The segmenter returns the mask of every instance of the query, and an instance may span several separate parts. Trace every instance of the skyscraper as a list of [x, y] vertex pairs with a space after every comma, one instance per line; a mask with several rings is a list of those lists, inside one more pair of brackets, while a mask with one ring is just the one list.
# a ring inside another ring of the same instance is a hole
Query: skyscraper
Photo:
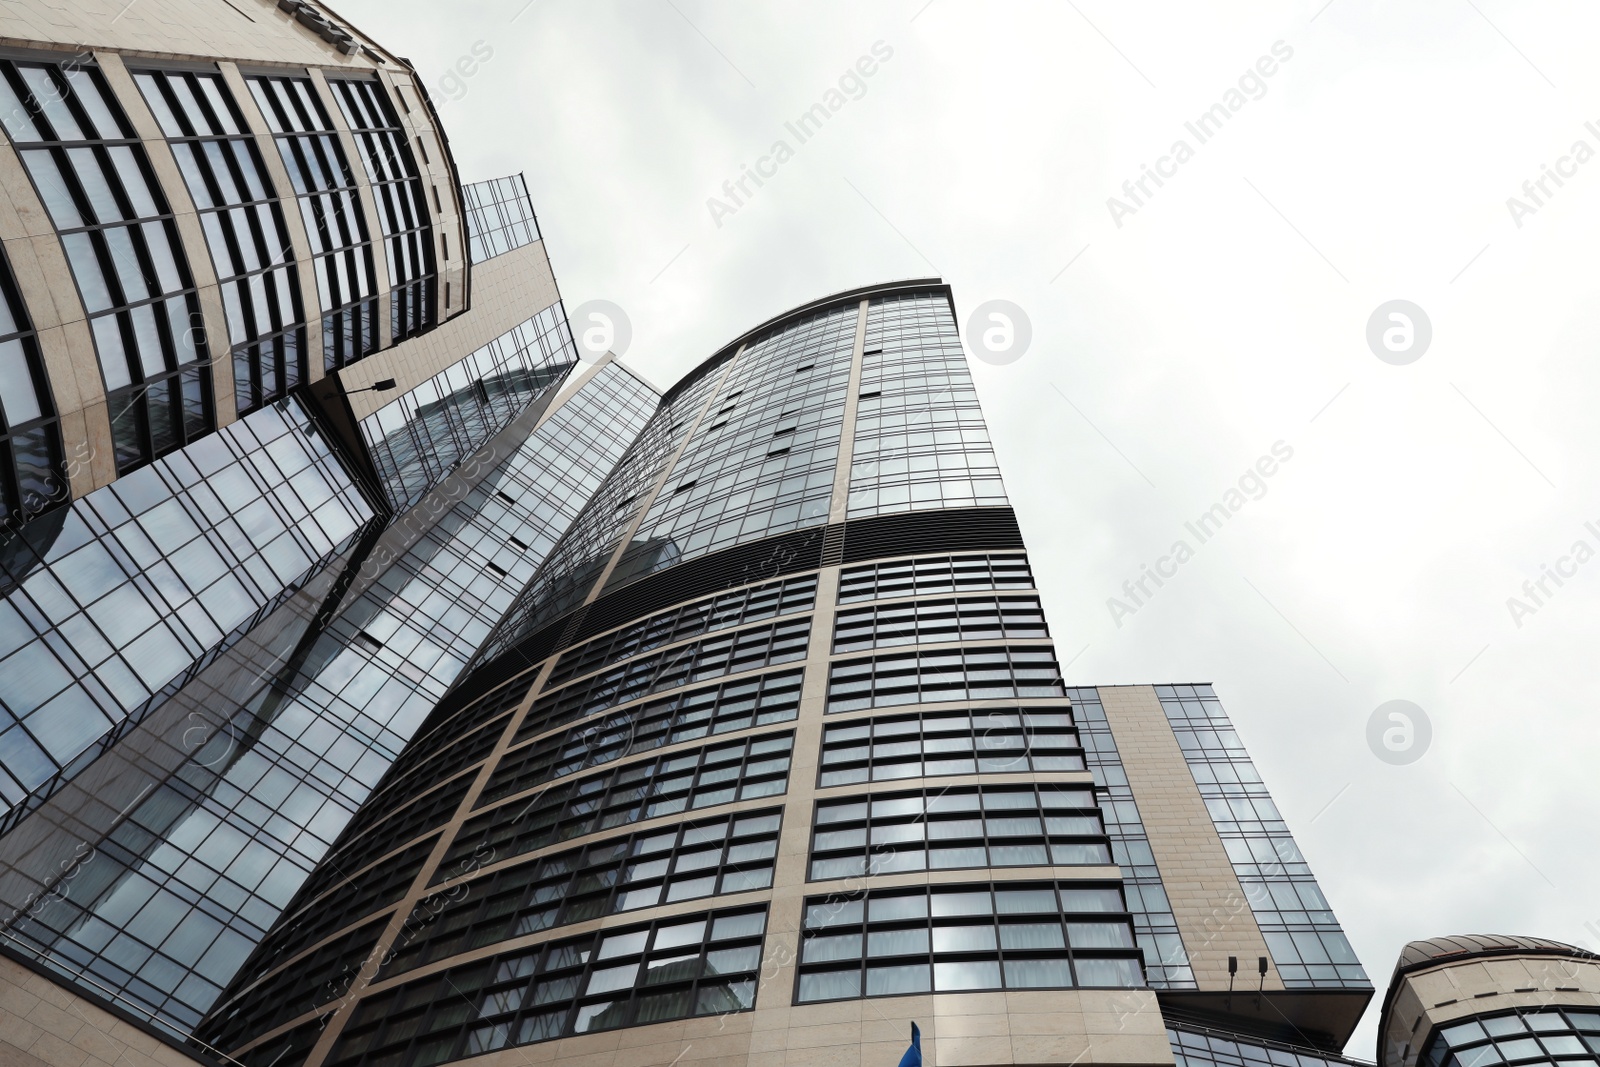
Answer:
[[[1373, 988], [1211, 686], [1072, 686], [1064, 677], [964, 358], [951, 289], [936, 278], [869, 286], [817, 300], [754, 326], [662, 394], [610, 356], [580, 361], [521, 176], [463, 185], [425, 89], [409, 65], [323, 7], [302, 0], [85, 0], [0, 11], [0, 33], [29, 47], [0, 55], [0, 709], [0, 1059], [30, 1067], [114, 1067], [123, 1060], [253, 1067], [428, 1067], [472, 1059], [614, 1067], [896, 1063], [916, 1022], [927, 1063], [1325, 1067], [1337, 1063]], [[1587, 953], [1531, 939], [1469, 937], [1408, 945], [1382, 1007], [1383, 1067], [1596, 1061], [1600, 980]]]
[[405, 62], [313, 4], [156, 0], [0, 11], [0, 32], [34, 46], [0, 57], [0, 231], [5, 312], [0, 358], [0, 945], [173, 1039], [186, 1038], [305, 881], [641, 425], [655, 392], [610, 359], [581, 366], [521, 176], [463, 186], [423, 85]]
[[[732, 1063], [894, 1062], [912, 1020], [922, 1025], [924, 1053], [935, 1063], [1165, 1063], [1303, 1046], [1312, 1060], [1336, 1059], [1373, 990], [1209, 686], [1066, 688], [966, 366], [948, 286], [928, 279], [841, 293], [774, 318], [721, 349], [672, 387], [378, 792], [198, 1032], [246, 1064], [424, 1067], [490, 1053], [568, 1063], [601, 1056], [662, 1065], [689, 1054]], [[1214, 1030], [1231, 1031], [1231, 1054], [1211, 1045]]]

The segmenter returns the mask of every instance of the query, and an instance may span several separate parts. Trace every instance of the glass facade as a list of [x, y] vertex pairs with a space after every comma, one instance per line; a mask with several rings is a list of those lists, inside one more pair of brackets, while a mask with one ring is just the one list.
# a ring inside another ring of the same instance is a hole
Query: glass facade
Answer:
[[836, 616], [833, 649], [835, 654], [906, 645], [1013, 639], [1045, 639], [1049, 637], [1041, 604], [1036, 596], [979, 596], [960, 599], [929, 599], [842, 611]]
[[[642, 424], [645, 411], [621, 405], [618, 386], [637, 381], [612, 364], [569, 398], [468, 494], [437, 517], [422, 539], [381, 567], [381, 576], [328, 624], [288, 677], [277, 677], [241, 706], [219, 709], [207, 722], [213, 741], [139, 802], [98, 850], [93, 879], [76, 881], [70, 899], [12, 927], [44, 957], [91, 974], [96, 982], [184, 1034], [201, 1020], [245, 958], [284, 911], [465, 664], [570, 519]], [[201, 443], [214, 448], [283, 405], [273, 405]], [[134, 488], [138, 475], [99, 491], [119, 498]], [[255, 447], [248, 455], [267, 464], [279, 449]], [[226, 515], [228, 509], [214, 503], [205, 513]]]
[[980, 590], [1033, 589], [1034, 583], [1027, 557], [1021, 554], [977, 554], [925, 557], [843, 568], [839, 580], [838, 599], [841, 605], [870, 600], [969, 592]]
[[559, 734], [547, 734], [555, 719], [531, 714], [515, 734], [514, 743], [537, 737], [539, 742], [507, 751], [481, 795], [492, 801], [532, 786], [659, 747], [743, 729], [790, 721], [797, 717], [802, 676], [799, 671], [782, 671], [724, 684], [691, 689], [573, 727]]
[[1140, 959], [1118, 884], [1061, 881], [973, 883], [806, 898], [801, 938], [800, 963], [795, 997], [796, 1003], [921, 993], [1014, 989], [1131, 988], [1144, 985]]
[[823, 787], [952, 775], [1085, 770], [1085, 763], [1071, 712], [1065, 709], [989, 709], [974, 711], [943, 711], [867, 718], [823, 728], [819, 785]]
[[90, 323], [109, 408], [117, 471], [124, 473], [168, 454], [215, 427], [209, 356], [197, 295], [168, 201], [154, 177], [146, 152], [96, 67], [5, 61], [0, 62], [0, 117], [60, 237]]
[[462, 192], [466, 209], [471, 263], [479, 263], [542, 239], [523, 174], [515, 175], [462, 185]]
[[13, 808], [124, 723], [140, 719], [348, 544], [375, 514], [295, 401], [270, 406], [24, 527], [6, 541], [0, 563], [0, 767], [0, 797]]
[[830, 668], [827, 711], [833, 713], [901, 705], [958, 700], [1058, 697], [1065, 696], [1052, 647], [1045, 645], [915, 652], [836, 662]]
[[1370, 988], [1369, 980], [1210, 685], [1156, 686], [1157, 694], [1269, 948], [1280, 977], [1288, 988]]
[[1167, 1035], [1177, 1067], [1371, 1067], [1359, 1061], [1311, 1049], [1255, 1039], [1236, 1034], [1190, 1026], [1168, 1026]]
[[349, 1067], [369, 1063], [431, 1064], [575, 1034], [746, 1010], [753, 1006], [766, 922], [766, 907], [698, 913], [536, 945], [422, 979], [365, 1000], [328, 1060]]
[[564, 652], [546, 680], [546, 687], [559, 685], [610, 664], [676, 642], [723, 629], [812, 609], [817, 585], [816, 577], [808, 575], [743, 589], [662, 612]]
[[[621, 541], [648, 500], [651, 490], [717, 381], [717, 368], [701, 368], [696, 378], [668, 393], [614, 470], [585, 505], [533, 583], [527, 587], [478, 657], [481, 664], [496, 658], [541, 625], [583, 602], [604, 572]], [[675, 550], [671, 545], [658, 545], [660, 557], [669, 559]]]
[[[352, 132], [375, 199], [386, 252], [390, 289], [391, 341], [397, 341], [429, 329], [436, 321], [437, 260], [433, 242], [433, 229], [426, 208], [420, 173], [406, 136], [382, 86], [376, 80], [329, 79], [329, 85]], [[449, 257], [448, 247], [439, 249], [445, 259]]]
[[235, 404], [242, 415], [284, 395], [306, 379], [306, 332], [294, 254], [275, 189], [228, 88], [219, 74], [199, 72], [146, 71], [135, 73], [135, 80], [168, 141], [199, 215], [223, 297], [232, 356]]
[[947, 295], [931, 292], [874, 298], [869, 307], [857, 415], [847, 514], [852, 518], [909, 510], [1004, 505], [1007, 501]]
[[[479, 659], [492, 660], [548, 621], [581, 604], [616, 555], [602, 592], [609, 592], [654, 572], [729, 548], [827, 522], [839, 453], [861, 302], [848, 300], [791, 317], [701, 366], [669, 392], [638, 442], [576, 523], [535, 585], [527, 590]], [[863, 369], [862, 402], [857, 412], [849, 510], [850, 519], [929, 508], [1003, 505], [1005, 500], [946, 294], [920, 292], [870, 301]], [[637, 528], [619, 555], [615, 546], [637, 517]]]
[[413, 504], [531, 404], [563, 380], [578, 358], [563, 309], [558, 302], [526, 320], [361, 421], [361, 431], [391, 506], [401, 511]]
[[1541, 1007], [1474, 1017], [1436, 1030], [1417, 1062], [1428, 1067], [1485, 1067], [1502, 1064], [1526, 1064], [1532, 1067], [1556, 1063], [1587, 1064], [1600, 1063], [1600, 1009]]
[[764, 537], [826, 521], [839, 449], [857, 315], [852, 305], [822, 312], [774, 330], [769, 336], [746, 347], [725, 379], [622, 556], [611, 582], [617, 584], [659, 568]]
[[730, 633], [714, 635], [622, 663], [542, 696], [537, 708], [539, 712], [549, 712], [551, 721], [570, 721], [592, 715], [628, 701], [717, 676], [755, 670], [805, 657], [811, 622], [809, 618], [771, 623]]
[[692, 748], [623, 765], [616, 769], [565, 781], [524, 799], [516, 799], [471, 818], [462, 828], [441, 866], [448, 867], [472, 855], [512, 856], [542, 848], [554, 843], [639, 821], [732, 802], [781, 795], [786, 792], [793, 748], [793, 732], [759, 734], [747, 739]]
[[475, 948], [609, 915], [693, 899], [765, 889], [771, 885], [782, 817], [781, 807], [608, 838], [498, 870], [438, 891], [450, 901], [433, 919], [411, 931], [378, 972], [383, 979]]
[[809, 876], [814, 881], [907, 871], [1026, 866], [1110, 866], [1110, 851], [1091, 787], [1060, 784], [1035, 786], [942, 787], [937, 790], [875, 794], [869, 799], [824, 800], [816, 806]]
[[368, 222], [360, 204], [356, 185], [335, 130], [310, 78], [257, 76], [247, 80], [287, 170], [311, 244], [312, 260], [321, 306], [324, 368], [331, 371], [360, 359], [379, 348], [376, 284]]

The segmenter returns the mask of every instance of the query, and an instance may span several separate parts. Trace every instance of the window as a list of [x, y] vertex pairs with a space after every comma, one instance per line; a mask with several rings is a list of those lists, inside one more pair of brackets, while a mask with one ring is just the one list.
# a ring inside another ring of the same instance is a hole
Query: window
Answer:
[[97, 68], [67, 68], [43, 63], [5, 62], [0, 63], [0, 104], [6, 127], [59, 235], [89, 319], [108, 400], [116, 465], [121, 474], [176, 450], [214, 428], [208, 349], [198, 300], [170, 210], [152, 173], [145, 153]]
[[409, 841], [448, 821], [455, 813], [473, 780], [474, 775], [459, 775], [439, 788], [406, 802], [396, 809], [386, 803], [362, 806], [319, 865], [317, 873], [301, 889], [284, 913], [290, 915], [344, 877], [341, 872], [357, 871], [401, 843]]
[[813, 881], [925, 870], [1019, 866], [1094, 866], [1111, 864], [1110, 848], [1090, 786], [1042, 785], [1038, 786], [963, 788], [883, 794], [817, 802], [808, 878]]
[[6, 260], [0, 257], [0, 528], [19, 525], [34, 516], [66, 502], [70, 496], [63, 459], [59, 422], [32, 325]]
[[576, 1034], [752, 1009], [767, 914], [764, 908], [690, 914], [538, 945], [449, 970], [364, 999], [330, 1055], [330, 1063], [345, 1067], [368, 1063], [388, 1067], [420, 1067], [504, 1048]]
[[1363, 1062], [1312, 1050], [1258, 1040], [1242, 1039], [1234, 1035], [1224, 1036], [1213, 1031], [1189, 1030], [1182, 1027], [1169, 1025], [1167, 1034], [1177, 1067], [1370, 1067]]
[[1086, 765], [1070, 711], [1066, 709], [992, 709], [972, 711], [929, 712], [919, 715], [883, 716], [824, 727], [819, 785], [825, 787], [923, 777], [1037, 771], [1082, 771]]
[[1435, 1030], [1417, 1061], [1420, 1067], [1487, 1067], [1504, 1063], [1546, 1062], [1559, 1058], [1578, 1057], [1574, 1064], [1594, 1063], [1600, 1054], [1600, 1013], [1590, 1008], [1545, 1007], [1472, 1018]]
[[[384, 978], [476, 948], [589, 919], [684, 900], [763, 889], [771, 885], [782, 812], [781, 807], [601, 840], [586, 846], [558, 852], [435, 893], [421, 903], [392, 948], [393, 955], [379, 973]], [[479, 865], [496, 861], [494, 856], [473, 857]]]
[[[436, 837], [419, 842], [371, 869], [346, 868], [336, 891], [315, 896], [315, 906], [275, 925], [270, 935], [259, 944], [235, 982], [241, 984], [255, 981], [281, 967], [309, 948], [345, 926], [361, 921], [393, 904], [405, 895], [436, 843]], [[284, 978], [300, 974], [301, 966], [297, 964], [273, 980], [281, 988], [293, 988]], [[312, 903], [312, 895], [301, 892], [294, 903], [300, 905]]]
[[917, 601], [840, 611], [836, 616], [833, 649], [836, 654], [903, 645], [966, 641], [1017, 639], [1048, 639], [1049, 635], [1041, 604], [1036, 596], [991, 596]]
[[725, 593], [653, 615], [641, 621], [592, 640], [563, 653], [547, 683], [550, 688], [618, 661], [668, 644], [706, 633], [813, 608], [817, 578], [812, 574]]
[[324, 366], [329, 371], [346, 366], [378, 349], [376, 283], [367, 221], [360, 205], [355, 182], [334, 129], [309, 79], [285, 77], [250, 77], [248, 83], [272, 132], [293, 186], [311, 245], [321, 307]]
[[409, 744], [388, 771], [373, 796], [382, 796], [385, 805], [398, 803], [404, 798], [427, 789], [434, 783], [448, 778], [464, 768], [481, 762], [494, 750], [508, 723], [508, 717], [502, 716], [470, 730], [463, 724], [460, 732], [453, 735], [448, 743]]
[[811, 618], [801, 618], [705, 638], [696, 642], [635, 659], [539, 697], [528, 715], [554, 723], [584, 718], [611, 707], [654, 693], [725, 674], [739, 673], [805, 658]]
[[995, 589], [1033, 589], [1033, 580], [1026, 555], [970, 554], [921, 558], [848, 567], [840, 573], [839, 602], [843, 604], [871, 600]]
[[[412, 737], [419, 741], [432, 736], [436, 742], [447, 731], [452, 737], [459, 738], [506, 711], [517, 708], [527, 696], [538, 676], [537, 669], [520, 675], [462, 706], [451, 707], [448, 703], [438, 704]], [[410, 771], [416, 761], [441, 751], [440, 746], [431, 743], [427, 745], [412, 745], [394, 765], [377, 792], [389, 791], [399, 780], [402, 774]]]
[[338, 937], [263, 984], [253, 987], [247, 996], [239, 995], [246, 981], [240, 980], [228, 990], [235, 996], [221, 1001], [213, 1014], [208, 1016], [201, 1037], [215, 1047], [235, 1047], [316, 1007], [318, 1001], [337, 1001], [351, 986], [384, 929], [386, 920], [369, 923]]
[[506, 803], [469, 820], [458, 834], [440, 869], [455, 868], [468, 857], [488, 850], [503, 858], [643, 820], [740, 800], [780, 795], [786, 792], [793, 733], [759, 735], [730, 743], [704, 746], [623, 765], [612, 770], [573, 779], [546, 788], [530, 800]]
[[1142, 965], [1117, 883], [1059, 881], [980, 883], [874, 891], [866, 895], [809, 897], [805, 902], [796, 1003], [913, 993], [1011, 989], [1092, 987], [1133, 988], [1144, 985]]
[[247, 128], [220, 74], [148, 70], [133, 76], [168, 140], [198, 211], [221, 288], [232, 350], [235, 399], [241, 416], [283, 395], [306, 379], [305, 321], [294, 254], [277, 195]]
[[1065, 695], [1052, 649], [1046, 646], [948, 650], [889, 655], [834, 663], [830, 669], [827, 712], [834, 713], [861, 709], [953, 700], [1059, 697]]
[[462, 185], [462, 191], [466, 208], [471, 262], [476, 264], [541, 239], [535, 215], [523, 174]]
[[[659, 747], [751, 727], [795, 720], [798, 709], [803, 672], [789, 671], [687, 691], [572, 728], [503, 755], [482, 795], [487, 802], [525, 790], [535, 785]], [[549, 726], [545, 721], [529, 718], [518, 731], [516, 742], [535, 737]]]
[[564, 377], [578, 359], [562, 306], [558, 302], [526, 320], [361, 421], [361, 430], [389, 500], [398, 512], [415, 504], [427, 491], [455, 470], [459, 464]]
[[390, 279], [391, 339], [397, 341], [424, 331], [436, 323], [437, 272], [431, 222], [427, 211], [420, 174], [403, 130], [382, 86], [375, 80], [330, 79], [330, 85], [353, 134], [378, 206], [379, 219], [384, 234]]

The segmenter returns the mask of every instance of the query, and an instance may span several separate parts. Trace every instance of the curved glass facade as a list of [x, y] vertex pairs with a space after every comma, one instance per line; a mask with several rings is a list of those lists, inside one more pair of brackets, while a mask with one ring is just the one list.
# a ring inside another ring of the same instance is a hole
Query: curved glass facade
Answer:
[[359, 200], [357, 186], [331, 120], [310, 79], [301, 77], [257, 77], [248, 79], [252, 93], [272, 135], [291, 182], [311, 246], [312, 262], [321, 306], [324, 368], [331, 371], [365, 357], [378, 348], [376, 281], [368, 222]]
[[1589, 1064], [1600, 1063], [1600, 1008], [1561, 1010], [1553, 1007], [1525, 1009], [1478, 1017], [1439, 1029], [1422, 1053], [1420, 1062], [1432, 1067], [1481, 1067], [1492, 1064], [1524, 1064], [1544, 1066], [1558, 1062]]
[[227, 86], [219, 74], [207, 72], [141, 71], [134, 78], [169, 142], [199, 215], [222, 292], [232, 353], [235, 405], [241, 415], [284, 395], [307, 378], [305, 320], [293, 250], [276, 190]]
[[8, 133], [59, 235], [90, 325], [110, 413], [116, 467], [119, 473], [144, 465], [209, 432], [215, 425], [209, 353], [199, 302], [168, 198], [153, 173], [147, 152], [97, 67], [9, 61], [0, 63], [0, 110]]
[[[939, 457], [967, 454], [983, 435], [965, 374], [947, 292], [925, 287], [827, 301], [767, 326], [675, 387], [520, 595], [478, 658], [485, 675], [507, 679], [470, 699], [446, 700], [374, 799], [382, 802], [334, 852], [350, 879], [318, 875], [199, 1033], [249, 1064], [421, 1067], [521, 1045], [561, 1042], [709, 1014], [728, 1019], [763, 1010], [912, 994], [1060, 990], [1107, 997], [1147, 990], [1139, 899], [1128, 896], [1020, 542], [986, 550], [976, 522], [882, 536], [887, 548], [853, 548], [848, 519], [836, 560], [775, 547], [761, 567], [714, 565], [720, 554], [768, 545], [838, 519], [837, 490], [883, 475], [871, 516], [1004, 503], [989, 458], [959, 469]], [[870, 362], [863, 336], [890, 350], [900, 407], [934, 412], [928, 431], [846, 402]], [[345, 974], [291, 1010], [274, 991], [341, 941], [385, 924], [385, 933], [339, 955]], [[565, 627], [553, 645], [529, 656], [518, 645], [552, 624]], [[607, 624], [585, 631], [586, 606], [604, 600]], [[410, 890], [390, 892], [382, 870], [399, 871]], [[679, 578], [704, 558], [710, 579]]]

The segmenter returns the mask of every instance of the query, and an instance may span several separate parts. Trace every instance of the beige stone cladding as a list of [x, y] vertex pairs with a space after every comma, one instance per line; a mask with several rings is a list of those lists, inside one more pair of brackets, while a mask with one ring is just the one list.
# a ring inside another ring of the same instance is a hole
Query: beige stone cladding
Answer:
[[48, 978], [5, 957], [0, 957], [0, 1063], [7, 1067], [208, 1067], [207, 1061], [196, 1058]]
[[[125, 0], [8, 0], [0, 5], [0, 46], [100, 49], [164, 58], [203, 58], [301, 66], [323, 66], [373, 70], [381, 66], [371, 54], [343, 54], [269, 0], [139, 0], [131, 5]], [[334, 13], [331, 19], [356, 32]]]
[[[1099, 687], [1098, 691], [1168, 897], [1200, 990], [1228, 990], [1227, 957], [1239, 958], [1239, 987], [1257, 987], [1256, 960], [1270, 954], [1252, 911], [1152, 685]], [[1271, 968], [1262, 987], [1273, 991], [1285, 988], [1275, 968]]]

